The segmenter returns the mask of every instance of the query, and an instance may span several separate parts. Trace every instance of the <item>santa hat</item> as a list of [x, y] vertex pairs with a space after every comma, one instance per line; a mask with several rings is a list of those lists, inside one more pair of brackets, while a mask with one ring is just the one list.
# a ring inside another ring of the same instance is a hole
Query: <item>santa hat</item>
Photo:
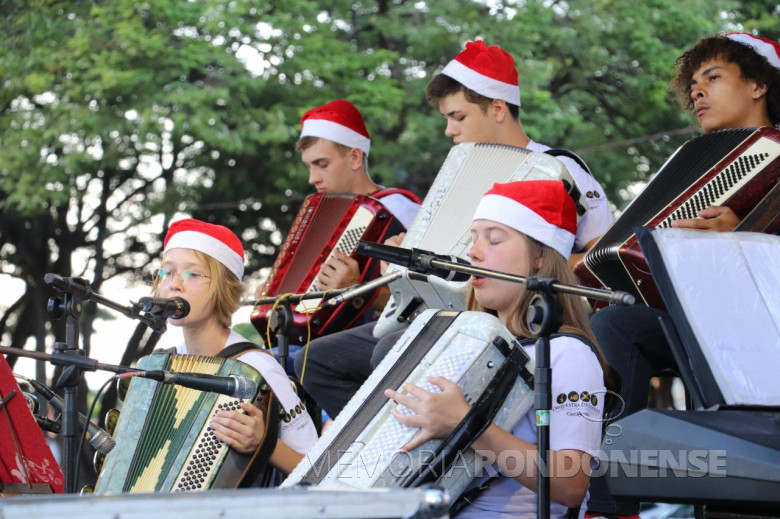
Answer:
[[727, 38], [737, 42], [751, 47], [759, 54], [766, 58], [770, 65], [780, 70], [780, 45], [776, 42], [746, 33], [730, 33], [725, 35]]
[[209, 223], [194, 219], [184, 219], [171, 224], [164, 241], [164, 254], [174, 248], [185, 248], [199, 251], [213, 258], [221, 263], [241, 281], [244, 271], [244, 255], [241, 241], [231, 230], [226, 227]]
[[561, 181], [545, 180], [527, 180], [494, 185], [480, 200], [474, 216], [474, 220], [484, 219], [500, 223], [527, 235], [559, 252], [567, 260], [573, 248], [577, 228], [576, 220], [577, 216], [575, 204]]
[[466, 42], [466, 48], [444, 67], [442, 73], [454, 79], [469, 89], [490, 99], [500, 99], [514, 105], [520, 106], [520, 96], [518, 76], [512, 56], [497, 46], [488, 46], [482, 41]]
[[336, 100], [307, 111], [301, 118], [302, 131], [300, 136], [301, 138], [309, 136], [327, 139], [351, 148], [359, 148], [368, 156], [370, 148], [370, 137], [361, 114], [357, 108], [350, 102], [346, 100]]

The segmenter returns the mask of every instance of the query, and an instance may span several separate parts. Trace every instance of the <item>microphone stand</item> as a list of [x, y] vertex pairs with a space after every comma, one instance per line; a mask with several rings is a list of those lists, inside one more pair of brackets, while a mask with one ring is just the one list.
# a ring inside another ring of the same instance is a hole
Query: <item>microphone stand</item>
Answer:
[[625, 292], [563, 284], [552, 279], [533, 276], [520, 276], [439, 259], [434, 255], [421, 255], [419, 261], [423, 266], [459, 272], [522, 284], [529, 290], [536, 292], [526, 315], [526, 323], [536, 341], [536, 366], [534, 376], [534, 404], [536, 416], [537, 434], [537, 518], [550, 519], [550, 473], [549, 428], [552, 403], [552, 372], [550, 364], [550, 337], [563, 323], [563, 310], [560, 304], [551, 296], [555, 293], [566, 293], [593, 299], [607, 301], [611, 304], [632, 305], [635, 301], [634, 296]]
[[309, 292], [301, 294], [279, 295], [241, 303], [246, 306], [258, 306], [271, 304], [276, 305], [273, 310], [273, 314], [269, 317], [269, 324], [277, 339], [277, 356], [279, 361], [286, 370], [286, 361], [289, 354], [289, 343], [288, 334], [293, 321], [292, 306], [309, 299], [328, 299], [325, 304], [334, 306], [347, 300], [366, 289], [374, 290], [400, 277], [401, 273], [397, 272], [392, 274], [383, 276], [367, 282], [339, 289], [334, 289], [325, 291]]
[[304, 300], [325, 298], [327, 294], [342, 293], [348, 289], [339, 289], [337, 290], [321, 291], [298, 294], [286, 294], [258, 299], [253, 301], [247, 301], [242, 303], [243, 306], [258, 306], [271, 304], [275, 305], [269, 318], [269, 325], [276, 338], [277, 352], [277, 358], [283, 369], [287, 372], [287, 358], [289, 355], [289, 340], [288, 335], [290, 328], [294, 321], [291, 305], [296, 305]]
[[[93, 291], [88, 281], [78, 278], [66, 278], [48, 272], [44, 277], [44, 281], [62, 293], [62, 297], [51, 297], [46, 305], [50, 320], [56, 320], [66, 317], [66, 333], [65, 342], [55, 342], [54, 347], [55, 353], [45, 359], [55, 364], [65, 366], [55, 386], [64, 390], [62, 418], [63, 454], [63, 473], [65, 481], [64, 489], [66, 493], [77, 493], [77, 453], [79, 433], [78, 400], [78, 386], [84, 370], [94, 371], [100, 364], [93, 360], [85, 357], [85, 352], [79, 348], [79, 322], [83, 301], [92, 300], [121, 312], [125, 315], [141, 320], [156, 331], [165, 330], [165, 321], [150, 315], [140, 315], [140, 306], [125, 307], [107, 299]], [[22, 355], [23, 350], [14, 349], [9, 353], [13, 355]]]

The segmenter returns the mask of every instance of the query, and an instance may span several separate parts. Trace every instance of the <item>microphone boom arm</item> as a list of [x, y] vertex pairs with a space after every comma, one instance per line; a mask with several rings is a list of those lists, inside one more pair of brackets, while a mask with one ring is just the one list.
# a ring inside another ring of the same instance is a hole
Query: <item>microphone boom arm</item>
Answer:
[[[540, 278], [532, 276], [521, 276], [460, 263], [437, 259], [435, 255], [422, 255], [420, 259], [421, 263], [436, 268], [458, 272], [522, 284], [530, 290], [537, 290], [538, 286], [542, 283]], [[553, 281], [548, 285], [552, 292], [566, 293], [585, 297], [591, 299], [606, 301], [611, 304], [630, 305], [634, 304], [635, 297], [627, 292], [593, 288], [579, 285], [571, 285]]]
[[292, 305], [296, 305], [304, 300], [315, 299], [321, 299], [339, 295], [360, 285], [355, 285], [339, 289], [335, 289], [324, 291], [319, 291], [296, 294], [283, 294], [275, 296], [271, 296], [254, 300], [245, 301], [240, 304], [243, 306], [256, 306], [273, 304], [280, 300], [284, 300]]
[[[411, 271], [443, 278], [442, 272], [457, 273], [464, 275], [459, 279], [453, 274], [446, 279], [456, 281], [466, 281], [468, 275], [474, 275], [522, 284], [530, 290], [567, 293], [597, 300], [607, 301], [611, 304], [632, 305], [635, 301], [634, 296], [626, 292], [592, 288], [579, 285], [571, 285], [560, 283], [555, 280], [534, 277], [515, 275], [503, 272], [473, 266], [466, 261], [454, 256], [437, 254], [420, 249], [399, 247], [362, 241], [359, 241], [355, 250], [360, 254], [376, 258], [405, 267]], [[451, 258], [455, 261], [442, 258]]]
[[133, 303], [132, 306], [125, 306], [115, 302], [93, 291], [89, 283], [85, 279], [64, 277], [51, 273], [47, 273], [44, 277], [44, 281], [51, 286], [65, 293], [72, 293], [77, 292], [81, 294], [82, 298], [91, 300], [117, 311], [126, 316], [141, 321], [155, 331], [161, 333], [165, 331], [166, 327], [166, 320], [157, 318], [150, 314], [141, 314], [142, 308], [138, 303]]

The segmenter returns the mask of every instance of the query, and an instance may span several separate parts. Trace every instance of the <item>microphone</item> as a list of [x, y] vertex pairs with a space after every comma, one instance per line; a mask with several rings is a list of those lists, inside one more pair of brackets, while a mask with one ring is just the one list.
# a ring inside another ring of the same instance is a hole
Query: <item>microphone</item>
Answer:
[[[87, 432], [87, 439], [94, 449], [102, 454], [107, 454], [115, 447], [115, 439], [105, 431], [87, 419], [83, 414], [79, 413], [79, 419], [82, 429], [86, 426]], [[64, 407], [64, 400], [45, 385], [33, 379], [24, 379], [32, 385], [34, 389], [50, 402], [49, 403], [62, 414]]]
[[428, 251], [413, 248], [409, 249], [362, 241], [358, 241], [356, 252], [361, 254], [406, 267], [412, 271], [427, 275], [433, 275], [449, 281], [463, 282], [469, 279], [471, 275], [463, 272], [458, 272], [444, 268], [434, 267], [432, 261], [443, 261], [460, 264], [466, 266], [471, 266], [468, 262], [454, 255], [441, 255]]
[[356, 285], [337, 295], [327, 300], [324, 304], [326, 306], [336, 306], [344, 302], [367, 293], [369, 293], [380, 287], [385, 285], [401, 277], [402, 273], [400, 271], [396, 271], [360, 285]]
[[174, 384], [202, 391], [219, 393], [240, 399], [252, 398], [256, 395], [258, 387], [254, 381], [244, 376], [220, 376], [197, 373], [179, 373], [159, 370], [122, 373], [119, 378], [138, 376], [162, 382], [168, 384]]
[[[40, 407], [37, 395], [23, 391], [22, 394], [24, 399], [34, 418], [42, 430], [59, 434], [61, 431], [61, 424], [58, 422], [38, 414], [39, 408]], [[20, 376], [15, 374], [13, 375], [18, 377]]]
[[180, 297], [175, 297], [171, 299], [157, 299], [149, 297], [141, 297], [138, 303], [143, 311], [151, 314], [161, 319], [173, 318], [174, 319], [180, 319], [186, 317], [190, 311], [190, 305], [186, 300]]

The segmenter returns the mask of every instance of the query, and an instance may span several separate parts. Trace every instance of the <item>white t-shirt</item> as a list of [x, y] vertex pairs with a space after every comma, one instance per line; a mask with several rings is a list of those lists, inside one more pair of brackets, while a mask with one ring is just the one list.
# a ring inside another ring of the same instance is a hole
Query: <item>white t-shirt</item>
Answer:
[[[597, 358], [588, 345], [573, 337], [561, 336], [550, 340], [550, 362], [552, 370], [552, 408], [550, 416], [550, 450], [572, 449], [586, 452], [594, 456], [598, 454], [601, 444], [602, 423], [605, 389], [602, 370]], [[465, 518], [484, 518], [488, 517], [503, 518], [537, 518], [536, 493], [523, 486], [514, 478], [502, 476], [492, 480], [489, 487], [458, 515], [458, 519]], [[530, 409], [511, 430], [513, 435], [535, 445], [537, 441], [537, 430], [534, 409]], [[550, 518], [566, 517], [568, 508], [552, 501]], [[535, 344], [524, 347], [531, 359], [535, 359]], [[478, 485], [490, 478], [486, 475], [475, 481], [472, 486]]]
[[[247, 352], [237, 359], [257, 369], [268, 383], [285, 412], [279, 426], [279, 439], [296, 451], [303, 454], [309, 451], [317, 439], [316, 428], [309, 414], [306, 410], [300, 398], [294, 390], [288, 377], [279, 363], [274, 356], [263, 352]], [[224, 347], [241, 342], [248, 342], [245, 338], [232, 329]], [[187, 354], [185, 344], [181, 344], [176, 347], [177, 354]]]
[[378, 199], [397, 220], [407, 229], [410, 227], [416, 214], [420, 207], [420, 204], [415, 202], [404, 195], [399, 193], [394, 193]]
[[[588, 242], [603, 235], [610, 227], [614, 221], [614, 217], [603, 189], [593, 176], [586, 171], [573, 159], [560, 155], [557, 159], [564, 163], [581, 192], [586, 197], [589, 207], [578, 223], [576, 238], [573, 252], [580, 252]], [[531, 140], [526, 148], [532, 151], [541, 152], [551, 149], [550, 147]]]

